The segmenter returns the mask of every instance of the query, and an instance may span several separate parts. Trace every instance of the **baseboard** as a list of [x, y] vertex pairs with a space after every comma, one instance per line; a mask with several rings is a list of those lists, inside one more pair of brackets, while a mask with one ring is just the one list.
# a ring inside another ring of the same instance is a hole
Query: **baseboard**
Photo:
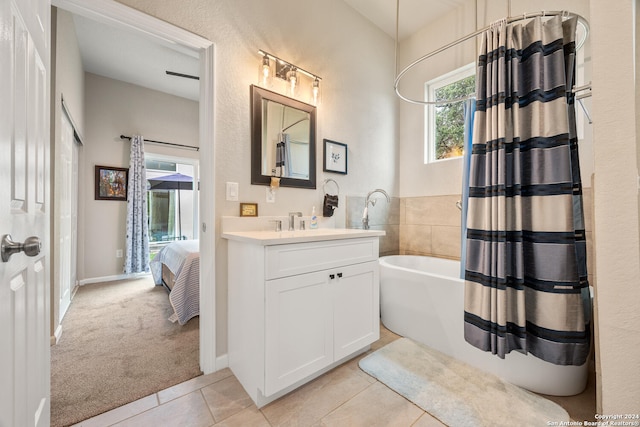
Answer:
[[226, 368], [229, 366], [228, 361], [228, 354], [224, 354], [224, 355], [219, 356], [216, 358], [215, 365], [216, 371], [219, 370]]
[[62, 326], [63, 325], [59, 324], [56, 329], [53, 336], [50, 337], [50, 345], [52, 346], [57, 344], [57, 343], [60, 339], [62, 332]]
[[92, 284], [97, 283], [114, 281], [139, 278], [151, 275], [151, 273], [137, 273], [133, 274], [124, 274], [108, 276], [99, 277], [93, 278], [83, 279], [78, 282], [79, 286], [83, 286], [87, 284]]

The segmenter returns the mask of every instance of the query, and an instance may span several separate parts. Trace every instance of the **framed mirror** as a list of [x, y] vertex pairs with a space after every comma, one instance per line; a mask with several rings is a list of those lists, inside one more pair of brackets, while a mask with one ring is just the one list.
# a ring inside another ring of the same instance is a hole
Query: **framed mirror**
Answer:
[[280, 186], [285, 187], [310, 188], [316, 189], [316, 143], [315, 139], [316, 117], [316, 107], [256, 86], [251, 85], [251, 133], [252, 137], [251, 156], [251, 184], [260, 185], [270, 185], [271, 177], [275, 176], [280, 178]]

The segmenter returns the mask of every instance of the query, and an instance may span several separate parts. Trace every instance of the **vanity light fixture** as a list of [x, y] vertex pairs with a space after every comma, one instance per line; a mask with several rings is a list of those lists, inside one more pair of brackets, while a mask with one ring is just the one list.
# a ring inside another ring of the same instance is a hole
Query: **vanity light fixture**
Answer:
[[[320, 98], [320, 77], [301, 68], [289, 62], [275, 56], [263, 50], [257, 50], [261, 57], [260, 69], [260, 73], [259, 77], [261, 86], [266, 87], [272, 86], [271, 78], [274, 77], [284, 80], [287, 84], [286, 89], [287, 95], [291, 97], [298, 97], [303, 93], [299, 90], [302, 84], [300, 77], [305, 76], [310, 79], [307, 87], [310, 87], [309, 97], [309, 102], [314, 105], [318, 105]], [[271, 64], [272, 60], [274, 64], [273, 70]]]

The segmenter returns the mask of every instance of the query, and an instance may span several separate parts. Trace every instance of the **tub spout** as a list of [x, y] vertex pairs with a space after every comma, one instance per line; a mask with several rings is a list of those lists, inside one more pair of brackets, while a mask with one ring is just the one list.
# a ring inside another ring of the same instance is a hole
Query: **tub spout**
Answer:
[[376, 199], [371, 199], [371, 196], [375, 193], [381, 193], [386, 197], [387, 203], [390, 203], [390, 198], [386, 191], [380, 189], [376, 189], [369, 192], [366, 197], [365, 201], [365, 205], [362, 218], [363, 227], [365, 230], [370, 228], [369, 225], [368, 208], [369, 204], [374, 207], [376, 203]]

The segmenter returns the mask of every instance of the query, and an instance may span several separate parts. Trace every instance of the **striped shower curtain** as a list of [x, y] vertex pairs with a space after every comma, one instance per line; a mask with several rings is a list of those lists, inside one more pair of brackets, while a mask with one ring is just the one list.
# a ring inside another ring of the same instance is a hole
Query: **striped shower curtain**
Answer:
[[146, 171], [144, 155], [144, 141], [142, 136], [136, 135], [131, 138], [129, 178], [127, 192], [126, 248], [124, 271], [127, 274], [145, 272], [149, 272], [149, 245], [147, 211], [147, 188]]
[[465, 339], [474, 346], [502, 357], [514, 350], [532, 354], [543, 360], [560, 365], [581, 365], [586, 361], [590, 348], [590, 303], [586, 267], [586, 251], [573, 96], [576, 18], [564, 20], [559, 16], [548, 20], [537, 18], [525, 24], [496, 23], [484, 35], [477, 71], [477, 97], [470, 171], [465, 286]]

